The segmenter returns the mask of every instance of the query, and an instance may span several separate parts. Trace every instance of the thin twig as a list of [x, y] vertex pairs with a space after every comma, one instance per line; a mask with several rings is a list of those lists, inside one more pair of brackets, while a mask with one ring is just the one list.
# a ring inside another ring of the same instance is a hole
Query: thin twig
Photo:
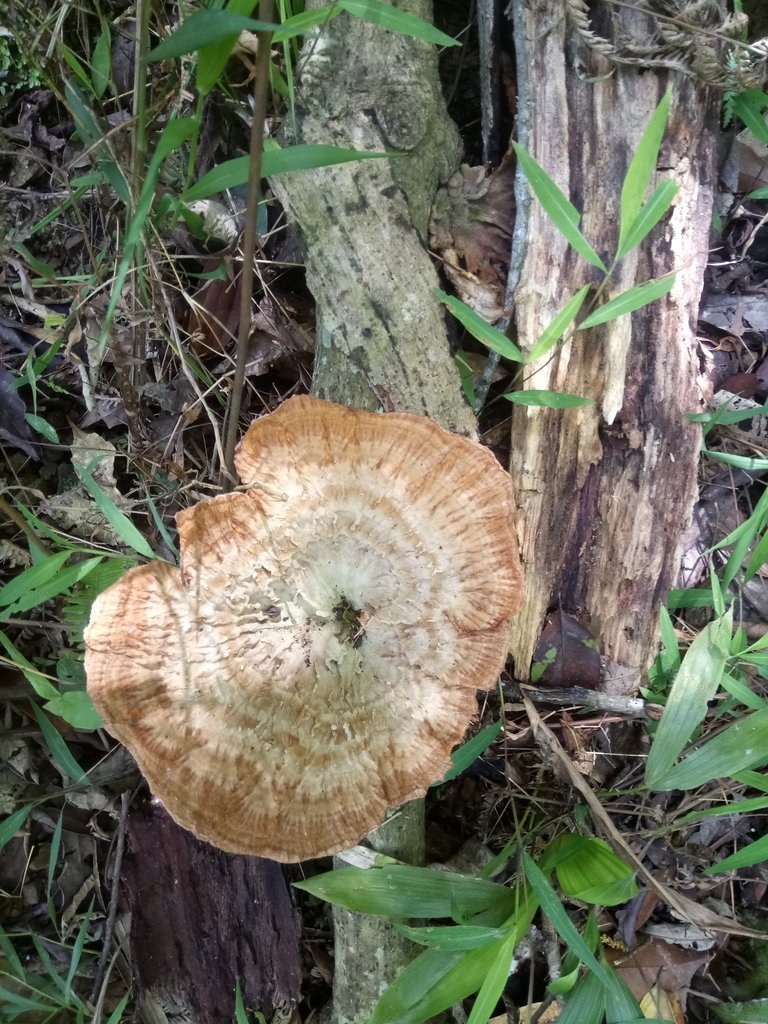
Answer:
[[110, 951], [111, 941], [115, 926], [119, 897], [120, 879], [125, 840], [129, 802], [129, 792], [124, 790], [121, 796], [120, 815], [115, 847], [115, 854], [111, 873], [111, 882], [110, 901], [105, 931], [102, 941], [102, 946], [91, 994], [91, 1002], [96, 1002], [105, 979], [105, 974]]
[[[265, 121], [269, 86], [269, 72], [271, 31], [260, 31], [257, 35], [258, 45], [255, 70], [253, 115], [250, 140], [250, 162], [245, 225], [243, 239], [243, 258], [240, 301], [240, 316], [235, 371], [230, 397], [225, 446], [225, 460], [224, 491], [231, 490], [235, 482], [234, 457], [245, 378], [251, 322], [253, 271], [259, 204], [261, 196], [261, 172]], [[270, 23], [273, 18], [273, 0], [260, 0], [259, 19]]]
[[18, 527], [25, 535], [31, 544], [37, 547], [44, 556], [50, 555], [51, 551], [45, 542], [41, 540], [32, 528], [18, 511], [0, 493], [0, 515]]

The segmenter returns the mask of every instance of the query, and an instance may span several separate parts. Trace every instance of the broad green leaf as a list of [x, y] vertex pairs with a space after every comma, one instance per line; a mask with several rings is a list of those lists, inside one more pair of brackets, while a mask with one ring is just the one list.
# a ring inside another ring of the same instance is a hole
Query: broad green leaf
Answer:
[[557, 1017], [557, 1024], [603, 1024], [605, 1011], [606, 989], [597, 976], [592, 973], [586, 973], [566, 996], [564, 1005]]
[[538, 360], [548, 353], [560, 340], [568, 327], [575, 319], [590, 289], [591, 285], [585, 285], [573, 296], [543, 332], [532, 348], [529, 357], [530, 361]]
[[637, 887], [632, 868], [617, 856], [606, 842], [600, 839], [576, 834], [562, 834], [549, 845], [546, 858], [547, 864], [551, 863], [550, 857], [557, 858], [554, 862], [559, 885], [565, 895], [589, 904], [611, 906], [627, 902], [637, 894]]
[[525, 362], [525, 357], [517, 346], [499, 330], [493, 327], [482, 317], [469, 306], [457, 298], [438, 289], [437, 294], [439, 299], [474, 338], [490, 349], [503, 357], [516, 362]]
[[103, 20], [100, 32], [93, 50], [91, 68], [91, 79], [95, 96], [100, 99], [104, 94], [109, 84], [111, 65], [111, 39], [109, 26], [107, 22]]
[[487, 881], [457, 874], [401, 865], [392, 865], [379, 868], [365, 869], [349, 867], [322, 874], [304, 882], [294, 883], [296, 887], [346, 909], [393, 918], [415, 917], [422, 918], [453, 918], [460, 921], [486, 910], [499, 907], [508, 915], [514, 911], [514, 894], [506, 887]]
[[665, 666], [668, 670], [677, 667], [681, 660], [678, 640], [672, 620], [666, 607], [662, 605], [660, 609], [660, 631], [665, 659]]
[[15, 667], [19, 669], [38, 695], [45, 699], [54, 699], [59, 696], [59, 692], [47, 678], [44, 674], [37, 670], [15, 646], [10, 639], [4, 632], [0, 630], [0, 643], [14, 663]]
[[420, 945], [430, 948], [448, 951], [467, 951], [484, 947], [507, 937], [507, 929], [469, 925], [412, 927], [395, 923], [395, 928], [408, 939]]
[[11, 580], [0, 589], [0, 607], [11, 605], [26, 595], [29, 591], [44, 586], [54, 579], [70, 556], [70, 551], [60, 551], [40, 561], [26, 569]]
[[33, 429], [53, 444], [59, 444], [59, 437], [55, 428], [42, 417], [35, 414], [25, 413], [25, 419]]
[[755, 768], [768, 762], [768, 707], [738, 720], [694, 750], [668, 772], [662, 784], [657, 784], [654, 788], [660, 791], [693, 789], [715, 779], [726, 779], [741, 771]]
[[94, 462], [87, 467], [77, 464], [76, 472], [89, 491], [99, 509], [109, 524], [124, 544], [141, 555], [152, 560], [157, 558], [148, 542], [128, 517], [118, 508], [110, 497], [99, 487], [92, 474], [91, 468]]
[[621, 194], [620, 211], [621, 224], [617, 258], [629, 251], [632, 246], [627, 247], [626, 240], [628, 235], [634, 228], [641, 211], [642, 204], [655, 172], [669, 111], [672, 89], [668, 89], [652, 116], [635, 152], [625, 176]]
[[21, 807], [3, 819], [0, 823], [0, 849], [1, 851], [23, 826], [34, 808], [34, 804], [29, 804]]
[[82, 580], [103, 561], [103, 556], [96, 556], [81, 562], [74, 564], [62, 570], [52, 579], [20, 596], [13, 604], [0, 613], [0, 621], [5, 621], [14, 615], [24, 612], [66, 592], [73, 586]]
[[575, 250], [590, 264], [607, 273], [606, 266], [579, 230], [580, 214], [544, 170], [524, 148], [513, 142], [513, 147], [533, 191], [557, 229]]
[[[427, 949], [401, 972], [376, 1005], [370, 1024], [389, 1024], [393, 1021], [403, 1024], [419, 1024], [439, 1014], [479, 990], [489, 971], [493, 969], [502, 946], [511, 940], [512, 930], [508, 937], [487, 947], [463, 953]], [[518, 909], [505, 926], [514, 931], [516, 942], [522, 941], [538, 908], [536, 900], [529, 893], [527, 897], [520, 895]]]
[[[768, 835], [764, 835], [755, 841], [746, 845], [736, 852], [718, 863], [706, 869], [704, 873], [710, 875], [750, 867], [768, 860]], [[734, 809], [740, 805], [730, 805], [731, 813], [734, 813]]]
[[58, 49], [61, 56], [83, 86], [87, 89], [91, 95], [94, 91], [94, 87], [90, 77], [84, 65], [69, 47], [64, 42], [58, 42]]
[[713, 698], [720, 684], [727, 662], [732, 631], [732, 612], [724, 617], [708, 624], [692, 642], [686, 653], [673, 683], [646, 762], [645, 782], [651, 789], [664, 790], [669, 788], [666, 783], [673, 765], [707, 714], [709, 701]]
[[713, 598], [711, 590], [707, 590], [700, 588], [692, 588], [690, 589], [674, 589], [669, 592], [667, 600], [667, 605], [670, 610], [676, 610], [681, 608], [696, 607], [711, 607], [713, 604]]
[[616, 259], [620, 259], [641, 243], [671, 207], [680, 185], [672, 180], [661, 182], [647, 202], [641, 209], [633, 225], [629, 228], [623, 241], [618, 249]]
[[182, 56], [232, 37], [236, 39], [241, 31], [257, 32], [262, 31], [275, 32], [280, 26], [274, 23], [265, 22], [238, 14], [232, 11], [208, 9], [194, 12], [165, 40], [152, 50], [146, 58], [150, 62]]
[[503, 397], [514, 404], [533, 407], [543, 407], [555, 409], [562, 409], [588, 406], [594, 404], [594, 400], [575, 395], [559, 392], [532, 389], [517, 392], [505, 393]]
[[476, 761], [491, 745], [501, 732], [502, 722], [498, 721], [482, 729], [473, 737], [453, 752], [450, 756], [454, 766], [447, 771], [442, 780], [434, 785], [439, 785], [456, 778]]
[[44, 704], [44, 709], [61, 718], [76, 729], [87, 731], [93, 731], [102, 727], [103, 723], [100, 715], [96, 710], [88, 693], [81, 690], [70, 690], [51, 699]]
[[[642, 1009], [621, 978], [612, 971], [616, 983], [606, 993], [605, 1024], [647, 1024], [651, 1024], [651, 1019], [644, 1017]], [[669, 1024], [669, 1022], [658, 1021], [658, 1024]]]
[[568, 915], [556, 893], [541, 870], [527, 853], [523, 852], [522, 856], [525, 875], [540, 904], [542, 911], [549, 919], [564, 942], [599, 979], [607, 989], [616, 987], [616, 977], [598, 961]]
[[673, 288], [675, 281], [675, 275], [671, 274], [664, 277], [648, 281], [632, 288], [603, 304], [578, 325], [578, 329], [587, 329], [618, 318], [650, 304], [669, 292]]
[[[266, 149], [262, 156], [262, 175], [266, 178], [280, 174], [305, 170], [362, 160], [388, 158], [400, 154], [348, 149], [326, 145], [298, 145], [280, 149]], [[245, 184], [248, 179], [250, 157], [239, 157], [217, 165], [184, 193], [181, 199], [187, 204]]]
[[438, 30], [427, 22], [408, 12], [397, 8], [384, 0], [338, 0], [338, 6], [352, 15], [378, 25], [386, 30], [418, 39], [440, 46], [459, 46], [458, 41]]
[[65, 742], [60, 734], [37, 705], [33, 703], [32, 707], [45, 742], [48, 749], [59, 768], [76, 783], [87, 785], [89, 781], [87, 773], [83, 771], [71, 753]]
[[298, 35], [304, 35], [314, 27], [326, 24], [342, 12], [342, 8], [337, 5], [332, 5], [302, 12], [287, 18], [273, 34], [273, 43], [279, 43], [284, 42]]

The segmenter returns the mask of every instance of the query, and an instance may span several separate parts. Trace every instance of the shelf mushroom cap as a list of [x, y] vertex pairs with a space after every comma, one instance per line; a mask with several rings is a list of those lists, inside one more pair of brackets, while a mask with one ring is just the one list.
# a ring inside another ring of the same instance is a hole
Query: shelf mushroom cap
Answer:
[[85, 636], [88, 689], [109, 731], [133, 753], [153, 792], [181, 825], [224, 850], [292, 861], [327, 855], [353, 844], [381, 821], [387, 809], [420, 795], [443, 774], [476, 709], [476, 690], [491, 687], [506, 661], [510, 620], [523, 601], [510, 478], [488, 450], [415, 414], [372, 414], [301, 396], [255, 422], [245, 434], [235, 460], [245, 490], [200, 502], [178, 515], [182, 569], [157, 561], [130, 570], [96, 600]]

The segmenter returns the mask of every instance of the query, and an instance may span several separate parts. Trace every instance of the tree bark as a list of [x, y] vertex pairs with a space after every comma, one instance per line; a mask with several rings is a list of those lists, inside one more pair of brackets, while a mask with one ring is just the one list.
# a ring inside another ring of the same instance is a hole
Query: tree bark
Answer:
[[[459, 161], [460, 143], [441, 96], [434, 47], [342, 13], [305, 44], [301, 63], [295, 126], [286, 128], [291, 140], [396, 154], [389, 159], [375, 159], [282, 176], [271, 181], [272, 189], [301, 228], [305, 245], [308, 284], [317, 302], [317, 343], [313, 394], [361, 408], [407, 411], [427, 415], [448, 429], [469, 434], [475, 430], [474, 416], [461, 397], [457, 372], [450, 355], [443, 311], [435, 295], [439, 282], [425, 245], [429, 213], [438, 184], [451, 176]], [[399, 5], [429, 20], [430, 4], [421, 0]]]
[[[444, 313], [435, 293], [440, 283], [425, 246], [429, 215], [436, 188], [456, 170], [461, 144], [442, 97], [434, 47], [342, 14], [304, 43], [295, 123], [287, 128], [288, 141], [333, 145], [402, 155], [281, 176], [270, 185], [303, 234], [308, 283], [317, 303], [317, 345], [312, 391], [317, 396], [359, 408], [407, 411], [429, 416], [445, 428], [470, 435], [476, 433], [475, 417], [463, 398], [447, 338]], [[377, 1000], [402, 967], [413, 958], [413, 946], [383, 920], [334, 908], [335, 964], [332, 1024], [367, 1024]], [[413, 864], [424, 862], [424, 807], [420, 799], [404, 806], [367, 840], [374, 849]], [[429, 21], [432, 5], [426, 0], [408, 0], [397, 5]]]
[[[526, 606], [514, 624], [513, 650], [519, 675], [526, 675], [546, 611], [558, 608], [576, 615], [591, 631], [610, 660], [632, 669], [623, 676], [635, 684], [655, 653], [658, 609], [677, 576], [679, 541], [695, 500], [700, 431], [685, 415], [701, 409], [704, 395], [694, 331], [707, 253], [716, 167], [718, 96], [695, 81], [670, 72], [612, 66], [584, 44], [568, 25], [562, 0], [535, 0], [515, 6], [518, 73], [527, 77], [528, 95], [521, 89], [521, 121], [530, 127], [524, 145], [583, 214], [582, 230], [605, 261], [616, 250], [622, 180], [650, 116], [670, 83], [674, 99], [656, 175], [679, 181], [680, 188], [672, 214], [620, 266], [607, 297], [646, 280], [677, 271], [676, 285], [667, 297], [627, 317], [576, 335], [539, 363], [526, 366], [524, 388], [571, 392], [595, 400], [592, 406], [566, 410], [513, 407], [511, 469], [518, 496], [518, 527], [527, 582]], [[569, 247], [536, 200], [532, 201], [525, 233], [525, 256], [514, 298], [516, 328], [521, 347], [528, 351], [570, 296], [595, 273]], [[633, 11], [602, 2], [593, 10], [597, 30], [610, 31], [601, 21], [619, 17], [630, 34], [648, 29]]]

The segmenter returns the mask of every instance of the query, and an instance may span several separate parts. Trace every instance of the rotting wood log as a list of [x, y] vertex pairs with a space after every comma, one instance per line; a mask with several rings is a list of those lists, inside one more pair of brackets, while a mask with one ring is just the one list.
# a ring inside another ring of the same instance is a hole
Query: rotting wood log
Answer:
[[191, 1024], [231, 1024], [235, 1014], [235, 987], [238, 982], [245, 1006], [259, 1011], [269, 1023], [287, 1020], [298, 999], [301, 979], [297, 917], [282, 866], [268, 859], [223, 853], [177, 825], [161, 807], [148, 805], [129, 815], [123, 877], [131, 913], [131, 957], [136, 993], [143, 1020], [183, 1019]]
[[[696, 81], [673, 72], [613, 66], [585, 45], [569, 26], [562, 0], [536, 0], [514, 6], [518, 70], [527, 82], [520, 119], [527, 130], [521, 141], [583, 214], [582, 231], [605, 260], [616, 249], [622, 180], [651, 114], [670, 85], [673, 102], [656, 175], [675, 179], [681, 186], [671, 215], [659, 224], [639, 250], [621, 263], [607, 297], [644, 281], [677, 271], [676, 283], [670, 295], [630, 316], [575, 336], [537, 364], [526, 367], [524, 388], [571, 392], [594, 400], [594, 406], [565, 410], [513, 407], [511, 468], [518, 499], [518, 528], [527, 580], [526, 605], [514, 625], [513, 651], [519, 675], [526, 675], [547, 609], [560, 608], [582, 620], [610, 660], [632, 670], [624, 675], [634, 687], [656, 651], [659, 607], [675, 580], [679, 564], [679, 542], [695, 501], [700, 431], [686, 416], [702, 408], [704, 393], [695, 336], [696, 315], [706, 262], [716, 169], [719, 95]], [[524, 258], [513, 297], [518, 342], [528, 351], [567, 300], [594, 273], [568, 246], [537, 201], [533, 200], [525, 233]], [[647, 18], [627, 6], [600, 2], [592, 9], [595, 29], [610, 35], [617, 19], [634, 39], [648, 31]]]

